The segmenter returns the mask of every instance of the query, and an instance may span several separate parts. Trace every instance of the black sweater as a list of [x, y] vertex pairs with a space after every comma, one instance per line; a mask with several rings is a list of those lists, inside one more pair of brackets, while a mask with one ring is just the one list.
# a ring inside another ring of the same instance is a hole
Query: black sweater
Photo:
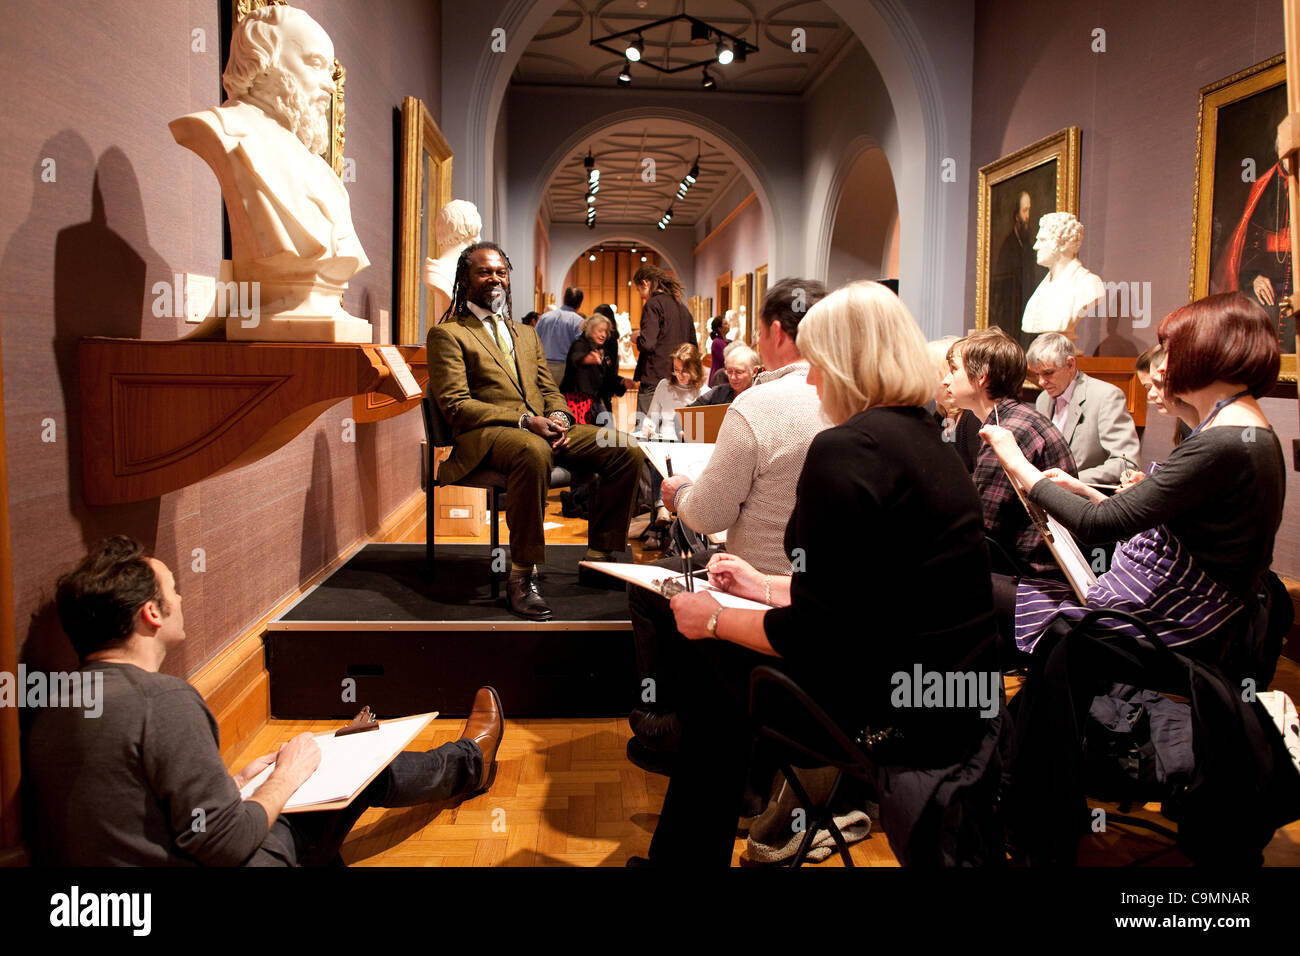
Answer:
[[1121, 540], [1162, 524], [1186, 547], [1202, 571], [1242, 598], [1271, 563], [1275, 536], [1281, 520], [1286, 485], [1285, 466], [1281, 448], [1273, 430], [1240, 426], [1211, 427], [1179, 444], [1160, 468], [1138, 485], [1101, 502], [1090, 503], [1044, 479], [1036, 483], [1029, 495], [1085, 543]]
[[891, 705], [892, 676], [921, 664], [924, 671], [994, 670], [991, 586], [980, 505], [968, 472], [942, 439], [934, 418], [919, 407], [880, 407], [867, 410], [814, 437], [798, 484], [795, 508], [786, 529], [785, 543], [796, 569], [791, 582], [791, 605], [766, 612], [763, 623], [770, 644], [805, 679], [819, 683], [821, 703], [841, 720], [868, 723], [875, 727], [907, 725], [937, 729], [951, 720], [951, 710], [901, 713]]

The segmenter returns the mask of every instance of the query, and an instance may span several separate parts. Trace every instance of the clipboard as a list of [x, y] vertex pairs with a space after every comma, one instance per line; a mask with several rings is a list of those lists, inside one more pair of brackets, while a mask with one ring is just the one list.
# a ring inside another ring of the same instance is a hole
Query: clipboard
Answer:
[[[322, 751], [321, 764], [313, 774], [286, 802], [283, 813], [311, 812], [346, 808], [427, 726], [437, 716], [438, 711], [409, 717], [375, 724], [373, 732], [340, 734], [334, 731], [314, 736]], [[246, 800], [268, 779], [275, 766], [271, 764], [241, 788], [241, 797]], [[347, 796], [334, 796], [345, 788]], [[319, 793], [327, 793], [328, 797], [318, 797]]]
[[[642, 565], [620, 562], [601, 562], [584, 560], [579, 562], [580, 566], [594, 569], [662, 595], [661, 585], [664, 581], [682, 578], [681, 573], [651, 565]], [[709, 593], [724, 607], [755, 610], [769, 610], [773, 606], [732, 595], [716, 588], [699, 578], [703, 571], [695, 571], [695, 591]]]
[[1081, 604], [1086, 603], [1087, 592], [1097, 581], [1097, 577], [1070, 532], [1040, 506], [1028, 499], [1009, 472], [1004, 469], [1004, 473], [1051, 552]]

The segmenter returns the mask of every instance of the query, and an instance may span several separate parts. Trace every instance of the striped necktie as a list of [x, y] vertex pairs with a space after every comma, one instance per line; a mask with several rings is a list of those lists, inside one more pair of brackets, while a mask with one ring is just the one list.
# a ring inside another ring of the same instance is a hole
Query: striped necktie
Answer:
[[519, 376], [517, 361], [510, 347], [503, 334], [500, 323], [505, 320], [499, 315], [492, 315], [492, 319], [495, 339], [498, 346], [507, 360], [514, 373], [517, 380]]

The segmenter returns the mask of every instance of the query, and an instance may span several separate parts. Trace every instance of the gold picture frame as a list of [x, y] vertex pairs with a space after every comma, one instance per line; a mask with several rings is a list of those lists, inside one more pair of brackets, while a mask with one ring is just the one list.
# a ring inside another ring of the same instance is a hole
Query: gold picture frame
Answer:
[[753, 311], [760, 310], [768, 288], [768, 263], [754, 269]]
[[[1038, 218], [1049, 212], [1068, 212], [1078, 215], [1081, 141], [1080, 127], [1070, 126], [979, 169], [978, 180], [976, 303], [976, 329], [990, 326], [990, 302], [993, 298], [993, 321], [1018, 340], [1024, 304], [1031, 293], [1046, 271], [1036, 265], [1008, 275], [1005, 260], [1033, 253], [1021, 253], [1027, 236], [1017, 235], [1013, 221], [1023, 192], [1032, 197], [1028, 223], [1029, 236], [1036, 235]], [[990, 261], [996, 247], [998, 261]], [[999, 268], [995, 278], [991, 269]]]
[[398, 345], [424, 345], [430, 323], [437, 322], [432, 292], [423, 281], [424, 258], [436, 258], [440, 255], [434, 230], [435, 216], [452, 198], [453, 152], [424, 104], [418, 98], [406, 96], [401, 104], [401, 167], [398, 311]]
[[[1194, 300], [1213, 293], [1238, 290], [1265, 305], [1274, 321], [1286, 322], [1278, 333], [1291, 341], [1290, 351], [1284, 346], [1279, 381], [1298, 382], [1293, 318], [1288, 322], [1258, 296], [1253, 280], [1248, 288], [1241, 288], [1241, 276], [1253, 273], [1250, 239], [1261, 217], [1289, 215], [1287, 202], [1275, 203], [1268, 199], [1270, 180], [1277, 173], [1276, 132], [1278, 123], [1287, 115], [1285, 55], [1278, 55], [1202, 88], [1199, 93], [1192, 246], [1189, 281], [1189, 298]], [[1266, 267], [1256, 274], [1272, 288]], [[1290, 276], [1279, 258], [1273, 271]], [[1281, 231], [1287, 228], [1280, 222], [1273, 224]]]
[[[335, 57], [333, 61], [332, 77], [335, 89], [328, 111], [330, 136], [327, 148], [321, 155], [329, 164], [337, 176], [342, 179], [344, 174], [345, 120], [345, 102], [346, 70]], [[270, 5], [287, 5], [286, 0], [232, 0], [232, 24], [238, 24], [249, 12]]]

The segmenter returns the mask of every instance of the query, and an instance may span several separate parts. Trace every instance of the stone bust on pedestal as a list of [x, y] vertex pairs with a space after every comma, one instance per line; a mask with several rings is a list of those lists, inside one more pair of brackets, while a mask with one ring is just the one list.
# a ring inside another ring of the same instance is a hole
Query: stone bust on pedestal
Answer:
[[231, 340], [329, 342], [372, 342], [371, 323], [344, 312], [340, 300], [350, 278], [369, 264], [352, 224], [348, 194], [339, 178], [321, 156], [329, 137], [327, 108], [335, 91], [331, 73], [335, 54], [329, 36], [307, 13], [288, 6], [272, 5], [251, 12], [235, 28], [223, 84], [229, 98], [222, 106], [178, 118], [168, 125], [176, 141], [205, 159], [220, 183], [231, 230], [233, 279], [238, 283], [256, 283], [257, 315], [251, 320], [231, 313], [226, 320], [226, 337]]
[[1084, 235], [1082, 225], [1074, 215], [1064, 212], [1048, 213], [1040, 218], [1038, 235], [1034, 247], [1039, 265], [1046, 267], [1049, 271], [1027, 302], [1022, 321], [1022, 332], [1033, 335], [1049, 332], [1060, 332], [1073, 342], [1078, 338], [1075, 328], [1079, 318], [1105, 293], [1101, 278], [1083, 267], [1076, 257]]
[[465, 248], [481, 239], [481, 217], [474, 203], [463, 200], [452, 200], [436, 213], [434, 228], [437, 246], [441, 253], [437, 259], [426, 258], [423, 279], [433, 293], [434, 301], [433, 313], [429, 317], [430, 324], [436, 323], [446, 313], [451, 301], [457, 260]]

